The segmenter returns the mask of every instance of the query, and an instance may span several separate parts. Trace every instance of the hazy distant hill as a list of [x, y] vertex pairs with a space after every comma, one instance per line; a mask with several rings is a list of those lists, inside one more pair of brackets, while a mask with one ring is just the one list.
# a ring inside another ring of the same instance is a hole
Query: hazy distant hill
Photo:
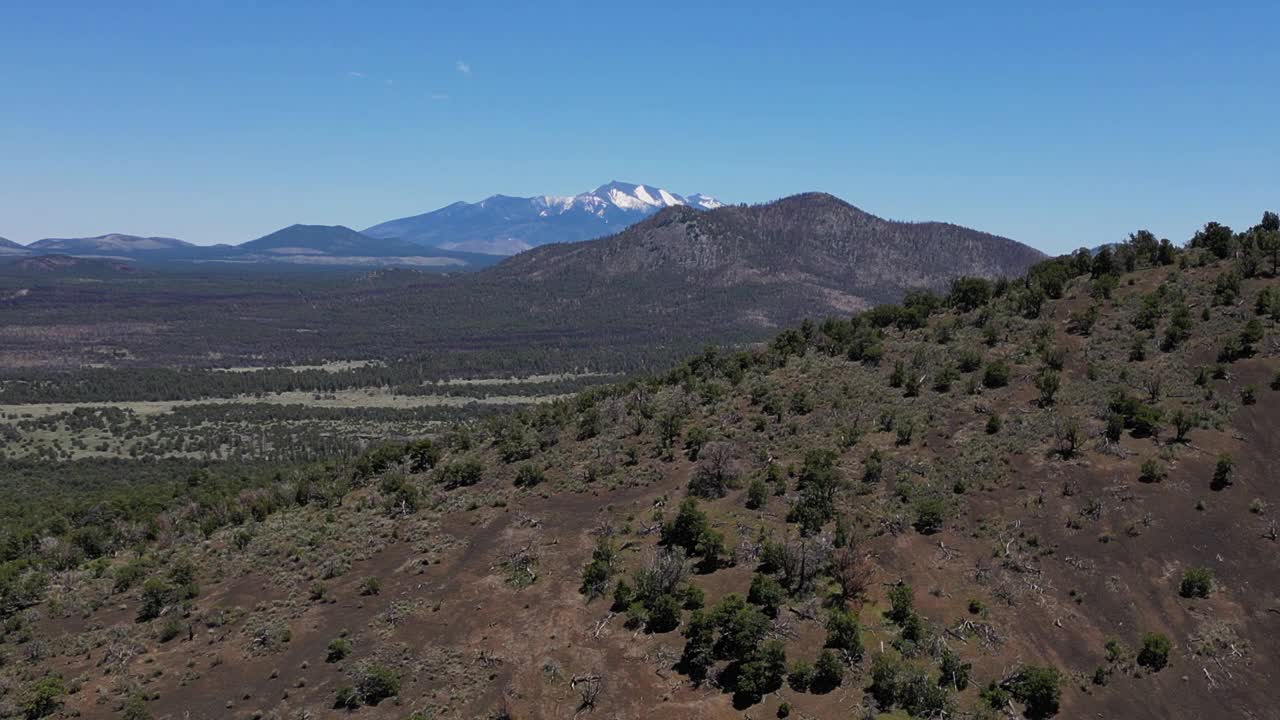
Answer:
[[83, 258], [60, 254], [16, 254], [3, 257], [0, 261], [0, 272], [8, 274], [15, 273], [42, 275], [55, 274], [79, 277], [88, 277], [136, 272], [134, 268], [111, 259]]
[[269, 252], [279, 254], [381, 255], [406, 255], [421, 252], [421, 246], [393, 239], [380, 239], [367, 236], [341, 225], [332, 226], [295, 224], [257, 239], [243, 243], [241, 249], [254, 252]]
[[[368, 237], [344, 226], [299, 225], [287, 227], [260, 238], [238, 245], [201, 246], [168, 237], [144, 237], [117, 233], [85, 238], [49, 238], [37, 241], [26, 247], [6, 241], [0, 244], [0, 256], [55, 255], [123, 260], [154, 268], [177, 268], [198, 266], [210, 269], [233, 269], [254, 266], [265, 270], [285, 264], [302, 269], [309, 267], [351, 267], [400, 265], [439, 270], [467, 270], [489, 266], [502, 258], [430, 248], [399, 240]], [[22, 271], [22, 266], [10, 265], [9, 272]]]
[[509, 255], [543, 244], [587, 240], [615, 233], [665, 208], [686, 207], [713, 209], [723, 205], [714, 198], [699, 194], [683, 196], [652, 186], [614, 181], [590, 191], [572, 196], [515, 197], [495, 195], [476, 203], [458, 202], [429, 213], [388, 221], [366, 229], [364, 233], [375, 237], [398, 238], [433, 247], [503, 255]]
[[0, 236], [0, 255], [26, 254], [28, 252], [27, 248], [17, 243]]
[[80, 254], [101, 254], [106, 255], [123, 253], [171, 251], [197, 247], [192, 244], [178, 239], [165, 237], [145, 237], [115, 233], [100, 236], [79, 238], [48, 238], [35, 241], [28, 246], [29, 250], [52, 251]]
[[393, 238], [374, 238], [343, 226], [330, 226], [296, 224], [237, 246], [236, 250], [245, 254], [245, 260], [260, 259], [262, 255], [272, 256], [279, 261], [315, 264], [379, 265], [391, 263], [407, 265], [450, 268], [482, 267], [496, 262], [499, 258], [432, 248]]

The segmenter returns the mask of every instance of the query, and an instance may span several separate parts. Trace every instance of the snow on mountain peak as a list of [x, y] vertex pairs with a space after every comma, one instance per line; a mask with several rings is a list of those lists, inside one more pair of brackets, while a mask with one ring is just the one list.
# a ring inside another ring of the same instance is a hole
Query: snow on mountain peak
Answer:
[[695, 193], [685, 198], [689, 205], [700, 207], [707, 210], [719, 208], [725, 205], [716, 198], [699, 193]]
[[613, 181], [579, 197], [590, 196], [602, 199], [621, 209], [649, 212], [662, 208], [680, 205], [687, 205], [707, 209], [719, 208], [723, 204], [711, 197], [699, 194], [684, 197], [670, 192], [662, 188], [640, 184]]
[[401, 239], [443, 249], [506, 254], [541, 244], [592, 239], [617, 232], [667, 207], [684, 206], [707, 210], [723, 206], [717, 199], [701, 194], [682, 196], [654, 186], [629, 183], [614, 180], [590, 191], [570, 196], [544, 195], [525, 197], [494, 195], [475, 203], [456, 203], [425, 214], [392, 220], [367, 228], [364, 232], [372, 237]]

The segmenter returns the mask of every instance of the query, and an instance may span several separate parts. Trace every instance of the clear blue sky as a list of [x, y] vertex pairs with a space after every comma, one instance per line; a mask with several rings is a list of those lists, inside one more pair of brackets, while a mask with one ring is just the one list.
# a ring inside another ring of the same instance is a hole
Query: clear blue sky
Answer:
[[0, 0], [0, 235], [19, 241], [114, 232], [170, 235], [201, 243], [242, 242], [294, 222], [365, 225], [491, 194], [569, 194], [618, 178], [749, 203], [809, 190], [829, 191], [870, 212], [898, 219], [952, 221], [1013, 237], [1051, 252], [1116, 240], [1142, 226], [1181, 242], [1207, 218], [1246, 226], [1280, 201], [1280, 2], [1042, 3], [781, 3], [655, 3], [23, 2]]

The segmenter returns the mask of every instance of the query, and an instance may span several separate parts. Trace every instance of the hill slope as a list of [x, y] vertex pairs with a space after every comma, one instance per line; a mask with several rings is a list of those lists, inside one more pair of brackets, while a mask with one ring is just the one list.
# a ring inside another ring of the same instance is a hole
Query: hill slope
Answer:
[[656, 187], [613, 181], [588, 192], [573, 196], [539, 196], [526, 198], [496, 195], [476, 203], [458, 202], [429, 213], [388, 221], [366, 229], [364, 233], [373, 237], [397, 238], [440, 248], [509, 255], [543, 244], [588, 240], [617, 232], [663, 208], [680, 206], [710, 209], [722, 206], [719, 201], [704, 195], [681, 196]]
[[239, 246], [242, 250], [283, 254], [323, 254], [352, 256], [407, 255], [422, 251], [419, 246], [393, 239], [380, 239], [364, 235], [344, 226], [328, 226], [295, 224], [254, 240], [248, 241]]
[[0, 237], [0, 255], [13, 254], [24, 254], [29, 252], [26, 247], [17, 243], [2, 237]]
[[145, 237], [116, 233], [111, 233], [105, 235], [81, 238], [48, 238], [35, 241], [27, 247], [31, 250], [72, 254], [90, 254], [113, 255], [152, 252], [166, 252], [196, 248], [193, 244], [175, 238], [159, 237]]
[[[590, 243], [552, 245], [531, 250], [496, 266], [489, 274], [515, 280], [549, 283], [559, 281], [589, 282], [605, 286], [621, 279], [633, 284], [642, 278], [659, 288], [678, 283], [689, 287], [781, 292], [783, 300], [803, 306], [809, 317], [860, 309], [876, 302], [897, 300], [909, 288], [943, 289], [952, 278], [963, 276], [991, 277], [1020, 275], [1044, 254], [1009, 239], [945, 223], [905, 223], [882, 220], [828, 194], [808, 193], [753, 207], [732, 206], [701, 213], [685, 207], [672, 207], [616, 235]], [[794, 314], [782, 321], [799, 320]]]
[[[18, 690], [0, 697], [0, 715], [37, 696], [87, 717], [130, 702], [160, 717], [293, 716], [349, 708], [368, 718], [439, 717], [762, 717], [862, 715], [1006, 717], [1266, 717], [1276, 704], [1280, 596], [1272, 459], [1280, 452], [1280, 305], [1274, 277], [1250, 276], [1196, 248], [1130, 272], [1086, 256], [1040, 264], [1023, 283], [960, 286], [944, 305], [918, 295], [910, 305], [793, 329], [746, 353], [707, 351], [657, 378], [604, 388], [525, 412], [443, 430], [431, 440], [375, 449], [345, 464], [265, 472], [256, 490], [212, 472], [186, 480], [113, 488], [111, 515], [93, 493], [55, 503], [4, 502], [14, 537], [3, 592], [4, 644], [25, 661], [0, 664], [0, 677]], [[8, 495], [34, 491], [18, 478]]]

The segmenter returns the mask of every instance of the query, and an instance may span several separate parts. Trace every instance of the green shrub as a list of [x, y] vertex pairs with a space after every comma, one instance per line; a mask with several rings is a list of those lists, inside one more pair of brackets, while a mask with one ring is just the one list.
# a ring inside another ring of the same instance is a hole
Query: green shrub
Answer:
[[882, 709], [888, 710], [896, 706], [912, 717], [931, 717], [950, 716], [952, 703], [945, 690], [920, 667], [894, 658], [883, 653], [873, 659], [870, 684], [868, 691]]
[[1162, 481], [1166, 477], [1166, 472], [1161, 464], [1154, 458], [1149, 458], [1142, 463], [1140, 474], [1140, 481], [1148, 483], [1153, 483]]
[[982, 689], [979, 693], [980, 700], [985, 704], [987, 708], [994, 710], [1004, 710], [1008, 705], [1012, 698], [1010, 692], [993, 681], [987, 687]]
[[627, 582], [625, 578], [619, 580], [614, 590], [611, 609], [616, 612], [624, 612], [635, 600], [635, 591]]
[[321, 581], [313, 581], [309, 587], [309, 599], [314, 602], [322, 601], [328, 596], [328, 589]]
[[1118, 441], [1123, 433], [1125, 425], [1125, 417], [1121, 414], [1116, 412], [1112, 412], [1107, 415], [1104, 433], [1108, 440], [1112, 442]]
[[1231, 455], [1224, 453], [1219, 455], [1216, 464], [1211, 486], [1214, 490], [1220, 490], [1233, 484], [1234, 480], [1234, 461]]
[[896, 702], [902, 666], [901, 661], [882, 652], [873, 659], [871, 671], [871, 682], [868, 687], [868, 691], [882, 709], [892, 708]]
[[410, 472], [421, 473], [433, 468], [438, 461], [442, 453], [438, 446], [430, 439], [423, 439], [410, 443], [406, 448], [406, 453], [410, 460]]
[[936, 374], [934, 382], [934, 390], [944, 393], [950, 391], [953, 384], [957, 381], [959, 376], [956, 370], [950, 365], [944, 365]]
[[1061, 385], [1061, 380], [1058, 371], [1047, 369], [1042, 371], [1035, 377], [1034, 382], [1035, 386], [1039, 392], [1039, 403], [1044, 406], [1053, 404]]
[[1146, 633], [1143, 638], [1142, 646], [1137, 656], [1137, 663], [1153, 671], [1159, 671], [1167, 665], [1169, 654], [1172, 648], [1172, 643], [1165, 635], [1158, 633]]
[[756, 477], [750, 482], [747, 489], [746, 498], [746, 508], [756, 510], [763, 508], [767, 503], [769, 494], [768, 486], [763, 479]]
[[380, 491], [384, 497], [387, 511], [392, 515], [404, 515], [416, 513], [419, 507], [419, 494], [417, 488], [409, 482], [406, 476], [396, 470], [382, 475], [380, 482]]
[[375, 706], [385, 699], [398, 695], [400, 687], [400, 678], [394, 671], [382, 665], [373, 664], [366, 667], [358, 674], [355, 689], [360, 701], [367, 705]]
[[967, 348], [961, 351], [957, 359], [957, 365], [960, 371], [967, 373], [972, 372], [980, 368], [982, 364], [982, 355], [981, 351], [975, 348]]
[[997, 388], [1006, 386], [1009, 382], [1011, 374], [1010, 368], [1007, 362], [1001, 359], [992, 361], [987, 364], [983, 377], [983, 385], [989, 388]]
[[785, 599], [785, 591], [779, 582], [770, 575], [756, 573], [753, 577], [747, 597], [748, 602], [759, 607], [767, 616], [776, 617], [780, 606]]
[[810, 687], [814, 677], [814, 669], [812, 665], [806, 661], [800, 660], [794, 663], [791, 668], [788, 675], [788, 685], [794, 690], [798, 692], [806, 692]]
[[985, 431], [987, 434], [992, 435], [999, 433], [1002, 427], [1002, 420], [998, 413], [992, 412], [988, 418], [985, 427]]
[[923, 618], [917, 612], [912, 612], [900, 623], [901, 631], [901, 639], [907, 643], [918, 644], [925, 640], [927, 631]]
[[896, 623], [901, 624], [914, 614], [914, 595], [912, 587], [901, 582], [890, 588], [888, 595], [890, 603], [889, 618]]
[[698, 509], [696, 501], [692, 498], [686, 498], [681, 504], [676, 517], [661, 526], [660, 541], [664, 546], [681, 548], [688, 556], [698, 556], [702, 558], [704, 569], [710, 570], [717, 567], [725, 550], [723, 536], [711, 528], [705, 513]]
[[466, 460], [451, 463], [437, 470], [437, 482], [443, 485], [445, 489], [455, 489], [459, 487], [471, 486], [477, 484], [483, 477], [483, 467], [477, 460]]
[[121, 716], [121, 720], [152, 720], [153, 716], [146, 706], [146, 702], [143, 695], [135, 693], [131, 695], [122, 708]]
[[915, 518], [913, 525], [918, 532], [926, 535], [938, 532], [946, 519], [947, 507], [945, 500], [941, 497], [934, 495], [917, 498], [912, 505]]
[[691, 583], [687, 583], [678, 590], [677, 595], [681, 602], [683, 608], [689, 610], [696, 610], [705, 606], [705, 593], [702, 589]]
[[845, 668], [844, 664], [832, 651], [824, 649], [820, 653], [815, 663], [811, 687], [817, 692], [829, 692], [843, 683]]
[[889, 386], [895, 388], [899, 388], [904, 385], [906, 378], [906, 372], [904, 363], [900, 360], [895, 363], [895, 365], [889, 377]]
[[800, 389], [791, 395], [789, 406], [791, 413], [798, 415], [804, 415], [810, 413], [815, 407], [814, 402], [806, 390]]
[[182, 630], [183, 624], [180, 618], [175, 615], [170, 615], [163, 624], [158, 633], [158, 640], [162, 643], [166, 643], [178, 636]]
[[682, 611], [681, 602], [672, 594], [662, 594], [655, 598], [646, 605], [648, 618], [645, 627], [646, 632], [655, 633], [662, 633], [669, 632], [679, 626]]
[[1241, 389], [1241, 403], [1246, 406], [1252, 405], [1256, 404], [1257, 398], [1257, 388], [1253, 385], [1248, 385]]
[[1175, 413], [1172, 419], [1172, 423], [1175, 431], [1175, 440], [1178, 442], [1185, 442], [1188, 434], [1194, 426], [1196, 421], [1194, 416], [1181, 408], [1179, 408]]
[[710, 433], [703, 427], [699, 425], [695, 425], [687, 431], [684, 445], [686, 456], [690, 461], [696, 461], [701, 450], [711, 439]]
[[115, 570], [114, 575], [113, 591], [117, 593], [123, 592], [129, 589], [135, 585], [145, 577], [146, 571], [144, 565], [139, 561], [135, 561], [120, 566]]
[[141, 594], [141, 602], [136, 616], [137, 622], [145, 622], [158, 617], [169, 604], [175, 600], [175, 595], [172, 588], [162, 580], [157, 578], [151, 578], [144, 583]]
[[51, 715], [61, 707], [63, 697], [67, 691], [66, 687], [61, 677], [56, 675], [49, 675], [37, 681], [23, 692], [19, 701], [19, 706], [23, 717], [29, 720], [37, 720]]
[[855, 662], [861, 660], [864, 650], [857, 615], [841, 607], [837, 607], [830, 610], [825, 628], [827, 633], [824, 646], [840, 650], [850, 659]]
[[864, 461], [863, 482], [871, 484], [878, 483], [883, 476], [884, 465], [883, 458], [877, 448], [871, 452]]
[[357, 709], [360, 705], [360, 698], [358, 693], [354, 687], [348, 686], [340, 686], [335, 693], [335, 701], [333, 707], [336, 709], [347, 709], [352, 710]]
[[1129, 421], [1133, 428], [1134, 435], [1138, 437], [1152, 437], [1158, 434], [1162, 413], [1161, 408], [1151, 405], [1139, 404]]
[[330, 663], [335, 663], [344, 659], [350, 655], [352, 648], [350, 641], [342, 638], [335, 638], [328, 643], [326, 653], [325, 662]]
[[716, 641], [717, 623], [714, 616], [701, 610], [695, 610], [682, 632], [687, 641], [677, 666], [679, 670], [688, 674], [696, 685], [700, 685], [706, 678], [708, 672], [715, 660], [714, 648]]
[[911, 443], [914, 435], [915, 423], [910, 417], [906, 419], [896, 422], [896, 439], [895, 444], [899, 446], [905, 446]]
[[750, 659], [740, 664], [733, 687], [736, 705], [757, 703], [766, 693], [774, 692], [782, 686], [786, 671], [785, 648], [779, 640], [770, 640], [764, 642], [757, 650], [750, 655]]
[[944, 645], [939, 664], [940, 672], [939, 685], [952, 687], [959, 691], [963, 691], [968, 687], [972, 664], [963, 662], [959, 654]]
[[359, 594], [362, 596], [369, 596], [378, 595], [381, 590], [381, 584], [379, 579], [375, 577], [369, 576], [362, 580], [359, 587]]
[[600, 596], [604, 594], [613, 575], [617, 559], [617, 554], [612, 542], [606, 537], [599, 537], [592, 554], [592, 558], [583, 569], [581, 577], [580, 593], [586, 596], [589, 600]]
[[1026, 710], [1025, 714], [1031, 720], [1051, 717], [1058, 712], [1061, 694], [1061, 675], [1055, 668], [1032, 666], [1026, 666], [1016, 677], [1011, 684], [1010, 689], [1015, 699], [1024, 704]]
[[384, 444], [365, 451], [356, 461], [353, 468], [355, 478], [362, 480], [368, 479], [385, 471], [401, 461], [405, 454], [405, 447], [398, 444]]
[[518, 469], [514, 481], [515, 486], [520, 487], [534, 487], [544, 482], [546, 478], [542, 470], [530, 463], [524, 463]]
[[1184, 571], [1179, 587], [1179, 591], [1182, 596], [1188, 598], [1207, 598], [1213, 588], [1213, 574], [1208, 568], [1200, 567], [1192, 567]]

